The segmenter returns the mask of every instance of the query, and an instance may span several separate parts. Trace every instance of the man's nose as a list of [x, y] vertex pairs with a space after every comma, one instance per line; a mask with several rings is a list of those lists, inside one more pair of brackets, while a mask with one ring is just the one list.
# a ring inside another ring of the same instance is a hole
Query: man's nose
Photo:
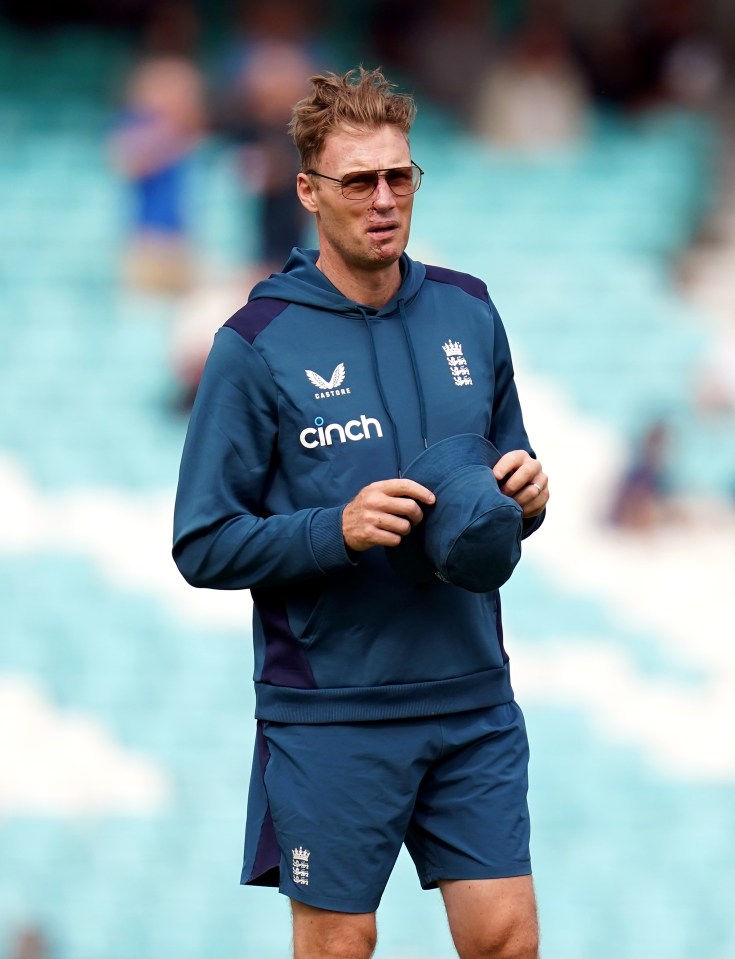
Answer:
[[379, 176], [377, 185], [372, 196], [372, 206], [377, 209], [386, 209], [395, 205], [395, 197], [386, 180], [385, 175]]

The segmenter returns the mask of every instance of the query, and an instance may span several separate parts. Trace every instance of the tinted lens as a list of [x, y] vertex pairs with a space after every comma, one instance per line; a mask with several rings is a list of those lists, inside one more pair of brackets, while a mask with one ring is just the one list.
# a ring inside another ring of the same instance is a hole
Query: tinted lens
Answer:
[[416, 191], [420, 178], [419, 169], [413, 166], [405, 167], [388, 170], [385, 175], [388, 184], [395, 195], [407, 195]]
[[[381, 172], [393, 193], [397, 195], [408, 195], [414, 193], [419, 188], [421, 180], [421, 171], [415, 163], [410, 166], [390, 169]], [[343, 195], [349, 199], [357, 199], [366, 198], [372, 194], [377, 187], [380, 174], [376, 171], [360, 171], [347, 174], [342, 178], [341, 185]]]
[[374, 171], [364, 171], [345, 175], [342, 180], [342, 189], [343, 195], [347, 198], [364, 198], [368, 196], [376, 189], [378, 181], [378, 174]]

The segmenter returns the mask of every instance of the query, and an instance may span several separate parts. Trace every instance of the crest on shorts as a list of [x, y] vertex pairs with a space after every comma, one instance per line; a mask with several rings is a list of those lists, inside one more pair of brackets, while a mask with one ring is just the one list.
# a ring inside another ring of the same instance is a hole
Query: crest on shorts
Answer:
[[309, 885], [309, 862], [311, 851], [300, 846], [292, 850], [292, 869], [293, 879], [296, 884], [305, 885]]

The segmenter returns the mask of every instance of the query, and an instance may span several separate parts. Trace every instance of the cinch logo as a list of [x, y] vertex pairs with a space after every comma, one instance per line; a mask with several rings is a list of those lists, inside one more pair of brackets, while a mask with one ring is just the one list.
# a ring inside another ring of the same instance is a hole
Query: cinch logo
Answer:
[[324, 418], [319, 416], [314, 419], [315, 426], [303, 430], [300, 435], [300, 441], [303, 446], [309, 449], [333, 445], [336, 439], [343, 444], [348, 441], [359, 441], [365, 439], [372, 439], [371, 428], [374, 428], [375, 436], [382, 439], [383, 433], [381, 425], [377, 419], [368, 417], [362, 414], [359, 420], [355, 419], [349, 421], [343, 426], [337, 422], [324, 426]]

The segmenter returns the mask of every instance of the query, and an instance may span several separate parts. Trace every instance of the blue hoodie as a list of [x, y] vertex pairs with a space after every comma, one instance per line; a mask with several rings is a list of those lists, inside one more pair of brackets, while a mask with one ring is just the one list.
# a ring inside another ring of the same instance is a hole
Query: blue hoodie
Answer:
[[[368, 483], [397, 476], [427, 446], [456, 433], [474, 432], [485, 436], [502, 452], [523, 448], [533, 454], [523, 424], [505, 330], [482, 282], [471, 276], [401, 258], [402, 284], [395, 298], [379, 311], [346, 299], [315, 266], [317, 251], [294, 250], [283, 272], [256, 285], [248, 301], [216, 334], [194, 405], [182, 458], [174, 522], [174, 560], [185, 579], [194, 586], [223, 589], [251, 589], [253, 601], [254, 674], [257, 718], [282, 722], [324, 723], [427, 716], [489, 706], [513, 700], [502, 634], [499, 593], [471, 593], [439, 580], [411, 587], [397, 578], [380, 547], [356, 555], [347, 551], [340, 526], [343, 507]], [[539, 527], [544, 515], [524, 524], [524, 536]]]

